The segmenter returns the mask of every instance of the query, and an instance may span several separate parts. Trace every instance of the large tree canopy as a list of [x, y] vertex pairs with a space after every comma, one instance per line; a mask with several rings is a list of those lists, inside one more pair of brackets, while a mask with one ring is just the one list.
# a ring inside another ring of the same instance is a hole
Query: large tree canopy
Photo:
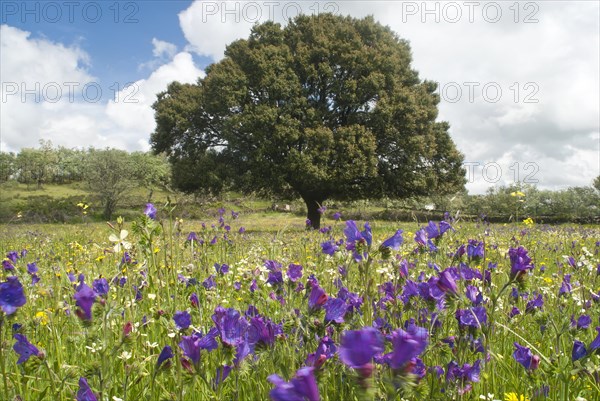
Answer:
[[370, 17], [362, 19], [322, 14], [317, 16], [299, 16], [282, 28], [279, 24], [268, 22], [254, 27], [248, 39], [235, 41], [228, 46], [223, 59], [207, 68], [206, 75], [195, 85], [172, 83], [154, 105], [157, 127], [151, 138], [153, 151], [167, 153], [172, 163], [175, 185], [189, 192], [201, 189], [218, 191], [228, 179], [243, 190], [293, 191], [306, 201], [309, 217], [315, 227], [319, 226], [318, 206], [327, 199], [345, 199], [387, 196], [401, 197], [453, 192], [462, 189], [465, 182], [461, 156], [448, 134], [449, 124], [436, 121], [439, 98], [435, 93], [436, 84], [420, 79], [417, 72], [411, 68], [411, 53], [408, 43]]

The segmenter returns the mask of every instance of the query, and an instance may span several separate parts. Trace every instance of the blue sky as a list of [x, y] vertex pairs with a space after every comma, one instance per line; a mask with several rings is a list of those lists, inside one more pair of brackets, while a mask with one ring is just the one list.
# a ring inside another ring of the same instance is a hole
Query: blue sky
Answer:
[[[467, 189], [472, 193], [482, 193], [492, 185], [506, 185], [526, 179], [540, 188], [551, 189], [588, 185], [600, 172], [600, 3], [596, 1], [388, 1], [366, 0], [342, 1], [130, 1], [4, 1], [0, 3], [0, 151], [12, 151], [37, 146], [41, 139], [66, 147], [112, 147], [129, 150], [149, 150], [149, 137], [155, 126], [152, 103], [171, 81], [195, 83], [209, 63], [221, 61], [226, 44], [248, 36], [253, 23], [272, 19], [283, 24], [298, 13], [313, 14], [326, 11], [360, 18], [370, 15], [409, 41], [413, 55], [412, 65], [423, 78], [439, 82], [439, 119], [450, 122], [450, 134], [465, 157], [465, 166], [469, 170]], [[97, 86], [103, 96], [95, 98]]]
[[[185, 48], [187, 42], [179, 25], [178, 14], [191, 6], [192, 0], [151, 1], [117, 1], [73, 2], [78, 4], [71, 5], [63, 1], [51, 1], [51, 6], [39, 1], [20, 2], [6, 2], [1, 6], [3, 11], [2, 23], [30, 32], [32, 38], [43, 38], [70, 46], [79, 46], [91, 56], [88, 72], [102, 85], [104, 98], [110, 96], [113, 91], [110, 87], [116, 83], [121, 87], [130, 82], [135, 82], [140, 76], [151, 72], [151, 65], [146, 65], [153, 57], [153, 37], [173, 44], [179, 49]], [[193, 53], [195, 63], [203, 68], [213, 60]], [[97, 14], [96, 10], [101, 10], [101, 15]], [[94, 5], [85, 6], [86, 2]]]

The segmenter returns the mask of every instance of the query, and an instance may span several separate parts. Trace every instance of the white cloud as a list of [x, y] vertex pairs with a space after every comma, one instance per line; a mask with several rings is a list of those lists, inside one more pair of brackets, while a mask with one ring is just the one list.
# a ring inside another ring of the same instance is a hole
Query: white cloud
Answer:
[[[147, 78], [136, 81], [133, 85], [120, 91], [114, 99], [109, 101], [106, 107], [106, 114], [110, 120], [116, 124], [117, 128], [127, 140], [128, 148], [140, 148], [140, 139], [148, 137], [155, 127], [154, 112], [151, 106], [155, 101], [158, 93], [165, 90], [169, 83], [175, 81], [186, 83], [193, 83], [204, 73], [195, 67], [191, 54], [184, 52], [175, 55], [170, 63], [162, 65]], [[142, 150], [148, 150], [149, 146], [146, 139]]]
[[200, 55], [211, 57], [214, 61], [222, 59], [226, 44], [240, 38], [247, 37], [252, 24], [240, 17], [241, 12], [234, 13], [233, 15], [227, 15], [225, 8], [228, 4], [239, 7], [242, 3], [238, 2], [223, 3], [199, 1], [195, 1], [190, 7], [179, 14], [179, 21], [185, 37], [189, 44], [189, 49]]
[[171, 43], [153, 38], [152, 43], [154, 47], [153, 50], [153, 55], [159, 58], [166, 57], [170, 59], [174, 57], [177, 51], [177, 46]]
[[[413, 57], [413, 67], [419, 71], [422, 78], [439, 82], [448, 92], [441, 90], [440, 118], [450, 122], [452, 136], [468, 161], [496, 162], [504, 165], [504, 171], [516, 163], [537, 162], [543, 178], [538, 182], [541, 188], [562, 185], [588, 185], [590, 180], [600, 173], [600, 150], [598, 141], [600, 100], [598, 51], [600, 47], [598, 13], [598, 2], [575, 2], [567, 5], [561, 2], [512, 3], [460, 2], [398, 2], [376, 1], [330, 2], [337, 8], [336, 13], [358, 17], [370, 15], [410, 41]], [[284, 10], [288, 2], [279, 2], [269, 10], [265, 3], [235, 2], [225, 9], [224, 3], [197, 1], [179, 15], [181, 27], [193, 51], [217, 61], [222, 58], [225, 46], [233, 40], [247, 37], [257, 14], [250, 4], [259, 4], [263, 22], [270, 13], [278, 23], [286, 23], [285, 13], [295, 13], [293, 9]], [[481, 180], [466, 186], [471, 192], [482, 193], [491, 184]], [[299, 2], [305, 13], [316, 13], [315, 3]], [[460, 99], [454, 102], [453, 85], [462, 91]], [[511, 181], [497, 181], [506, 185]], [[469, 98], [471, 85], [473, 98]]]
[[[82, 85], [95, 79], [89, 72], [90, 56], [77, 45], [68, 46], [45, 39], [33, 39], [27, 32], [4, 25], [1, 32], [2, 50], [1, 76], [3, 84], [2, 93], [9, 100], [2, 103], [0, 146], [5, 150], [16, 150], [25, 146], [37, 146], [38, 139], [42, 137], [67, 146], [115, 146], [131, 150], [146, 149], [149, 134], [154, 128], [152, 105], [157, 93], [165, 89], [170, 81], [194, 82], [202, 73], [194, 64], [191, 53], [207, 56], [218, 62], [223, 56], [226, 45], [237, 39], [247, 37], [253, 24], [271, 18], [283, 24], [300, 11], [309, 14], [327, 11], [358, 17], [369, 15], [396, 31], [400, 37], [409, 40], [413, 55], [413, 65], [422, 78], [436, 81], [450, 89], [457, 84], [463, 95], [454, 103], [441, 88], [440, 119], [450, 121], [452, 137], [469, 162], [498, 163], [502, 169], [502, 178], [498, 183], [509, 184], [516, 174], [509, 168], [519, 162], [521, 178], [529, 172], [523, 170], [525, 163], [537, 163], [540, 188], [555, 188], [573, 185], [587, 185], [600, 171], [600, 103], [599, 58], [600, 38], [598, 2], [519, 2], [519, 16], [515, 15], [514, 2], [496, 2], [502, 9], [501, 19], [495, 23], [488, 22], [494, 10], [482, 2], [473, 10], [468, 9], [467, 2], [406, 2], [368, 1], [338, 2], [220, 2], [196, 1], [179, 14], [180, 27], [188, 42], [185, 51], [178, 53], [175, 44], [152, 38], [154, 59], [142, 65], [145, 69], [133, 86], [118, 93], [118, 99], [102, 103], [85, 103], [80, 94], [73, 103], [63, 99], [56, 104], [44, 103], [21, 102], [20, 92], [10, 95], [15, 87], [3, 85], [11, 82], [24, 83], [27, 89], [34, 87], [35, 82], [78, 82]], [[471, 192], [482, 193], [491, 183], [481, 179], [466, 186]], [[448, 21], [453, 15], [449, 4], [458, 5], [462, 14], [457, 24]], [[503, 91], [497, 102], [488, 101], [497, 86]], [[469, 100], [469, 82], [475, 83], [473, 97]], [[534, 23], [522, 23], [527, 16], [538, 20]], [[490, 92], [482, 91], [487, 83]]]
[[[0, 112], [0, 144], [5, 151], [16, 151], [24, 147], [37, 147], [40, 139], [50, 140], [56, 145], [71, 147], [113, 147], [131, 150], [149, 150], [148, 139], [155, 126], [153, 111], [151, 106], [159, 92], [166, 90], [168, 83], [175, 81], [194, 83], [203, 72], [195, 67], [191, 54], [184, 52], [176, 54], [161, 65], [147, 77], [139, 80], [129, 87], [117, 92], [113, 100], [92, 102], [89, 98], [95, 96], [92, 85], [98, 85], [86, 69], [89, 62], [89, 55], [77, 47], [70, 47], [44, 39], [31, 39], [29, 33], [3, 24], [2, 28], [2, 106]], [[155, 49], [159, 48], [163, 57], [174, 49], [167, 42], [155, 41]], [[31, 91], [37, 87], [41, 88], [37, 91], [40, 99], [36, 102], [33, 94], [26, 95], [23, 102], [21, 88]], [[61, 88], [62, 95], [58, 96], [43, 88]], [[90, 85], [87, 102], [81, 91], [86, 84]], [[77, 83], [65, 87], [64, 82]]]

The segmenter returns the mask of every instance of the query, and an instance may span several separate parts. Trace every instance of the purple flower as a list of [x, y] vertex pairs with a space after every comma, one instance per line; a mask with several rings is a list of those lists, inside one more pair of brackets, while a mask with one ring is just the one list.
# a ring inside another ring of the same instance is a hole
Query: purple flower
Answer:
[[377, 355], [384, 351], [383, 339], [379, 331], [372, 327], [366, 327], [361, 330], [349, 331], [345, 331], [342, 335], [339, 351], [340, 360], [349, 367], [356, 369], [364, 368]]
[[595, 351], [596, 349], [600, 348], [600, 327], [596, 327], [596, 331], [599, 333], [589, 346], [589, 352], [591, 353]]
[[402, 235], [404, 231], [400, 229], [396, 231], [396, 232], [393, 236], [385, 240], [381, 245], [382, 248], [390, 248], [397, 251], [402, 244], [403, 243], [403, 239]]
[[459, 322], [459, 326], [464, 327], [470, 327], [479, 328], [487, 323], [487, 313], [485, 307], [474, 307], [467, 309], [463, 310], [459, 309], [456, 312], [456, 317]]
[[88, 383], [86, 378], [82, 377], [79, 380], [79, 389], [76, 395], [76, 400], [79, 401], [96, 401], [98, 400], [96, 396], [92, 391]]
[[280, 271], [282, 266], [281, 263], [278, 262], [274, 260], [267, 260], [264, 262], [264, 266], [270, 271], [273, 272]]
[[337, 348], [335, 344], [332, 339], [326, 336], [322, 338], [315, 352], [308, 355], [305, 362], [308, 366], [312, 366], [318, 369], [322, 366], [327, 359], [331, 359], [337, 352]]
[[346, 249], [353, 251], [354, 258], [357, 262], [361, 260], [366, 256], [366, 252], [371, 245], [372, 241], [372, 236], [371, 227], [367, 221], [364, 225], [364, 229], [361, 233], [353, 220], [348, 220], [346, 223], [346, 228], [343, 230], [346, 237]]
[[40, 356], [40, 351], [34, 345], [29, 342], [25, 335], [19, 334], [14, 334], [14, 339], [18, 341], [14, 344], [13, 349], [19, 356], [19, 360], [18, 358], [17, 364], [21, 364], [27, 361], [32, 355], [36, 356]]
[[471, 382], [479, 382], [480, 378], [480, 361], [478, 358], [472, 366], [469, 364], [464, 364], [463, 367], [463, 372], [465, 379], [466, 379]]
[[318, 284], [312, 287], [309, 297], [308, 302], [309, 309], [313, 311], [318, 310], [324, 305], [328, 298], [327, 294], [325, 292]]
[[528, 313], [532, 313], [536, 311], [534, 310], [540, 309], [543, 307], [544, 303], [543, 299], [542, 294], [538, 294], [535, 298], [529, 301], [526, 306], [526, 312]]
[[174, 355], [172, 349], [169, 345], [166, 345], [162, 350], [160, 354], [159, 355], [156, 365], [156, 369], [159, 369], [163, 362], [164, 362], [169, 359], [171, 359]]
[[200, 338], [194, 334], [190, 336], [182, 336], [182, 339], [178, 345], [182, 350], [184, 355], [191, 360], [194, 365], [198, 364], [200, 360], [200, 354], [201, 348], [199, 342]]
[[204, 287], [204, 288], [208, 290], [213, 288], [216, 287], [215, 276], [211, 274], [208, 278], [204, 280], [202, 284]]
[[75, 293], [74, 297], [76, 301], [76, 304], [80, 309], [75, 312], [81, 320], [91, 320], [92, 316], [91, 312], [93, 303], [94, 303], [96, 298], [96, 294], [89, 286], [84, 283], [81, 283], [77, 292]]
[[253, 316], [250, 321], [250, 325], [248, 329], [248, 334], [247, 339], [252, 348], [257, 344], [263, 344], [267, 346], [271, 346], [275, 343], [276, 336], [282, 334], [283, 330], [281, 325], [276, 324], [270, 320], [261, 316]]
[[121, 260], [121, 264], [128, 264], [132, 262], [132, 259], [130, 254], [126, 251], [125, 251], [123, 255]]
[[209, 331], [205, 336], [201, 336], [201, 333], [196, 333], [192, 334], [198, 339], [198, 346], [202, 349], [206, 349], [204, 350], [210, 351], [214, 350], [218, 348], [218, 344], [216, 339], [219, 335], [219, 331], [216, 327], [212, 327]]
[[431, 239], [437, 238], [440, 234], [439, 230], [437, 226], [433, 221], [429, 221], [427, 226], [424, 228], [425, 232], [426, 233], [428, 238]]
[[417, 244], [424, 247], [427, 244], [428, 238], [426, 231], [423, 229], [419, 229], [415, 234], [414, 239]]
[[573, 345], [572, 354], [572, 361], [576, 361], [586, 356], [587, 352], [586, 348], [584, 343], [578, 340], [576, 340]]
[[288, 266], [287, 275], [289, 279], [291, 282], [295, 282], [299, 280], [302, 276], [303, 272], [302, 273], [303, 268], [301, 265], [292, 263]]
[[466, 253], [467, 251], [467, 257], [471, 260], [475, 260], [482, 259], [484, 256], [484, 246], [483, 242], [475, 240], [469, 240], [467, 246]]
[[190, 295], [189, 300], [192, 306], [194, 307], [198, 307], [199, 305], [199, 300], [198, 296], [195, 292]]
[[228, 273], [230, 268], [228, 264], [223, 264], [215, 263], [214, 266], [215, 269], [218, 274], [226, 274]]
[[233, 367], [228, 365], [224, 365], [219, 367], [216, 370], [216, 375], [213, 382], [213, 388], [216, 389], [219, 385], [221, 383], [228, 377]]
[[426, 329], [416, 326], [412, 326], [408, 332], [401, 329], [395, 330], [392, 334], [392, 338], [393, 350], [390, 356], [389, 362], [392, 369], [397, 369], [403, 366], [412, 359], [420, 355], [425, 349], [428, 343], [428, 334]]
[[424, 249], [426, 247], [432, 252], [436, 252], [437, 248], [430, 238], [428, 238], [427, 233], [424, 229], [419, 229], [415, 234], [414, 239], [420, 249]]
[[220, 334], [222, 342], [226, 345], [233, 347], [240, 345], [244, 340], [249, 324], [247, 320], [243, 316], [242, 318], [238, 311], [232, 308], [225, 309], [221, 307], [216, 307], [212, 319], [216, 326]]
[[339, 221], [341, 218], [341, 214], [340, 212], [336, 212], [335, 214], [334, 212], [333, 218], [335, 221]]
[[439, 289], [446, 293], [457, 294], [458, 290], [456, 282], [451, 272], [447, 269], [446, 269], [440, 273], [438, 281], [436, 283]]
[[145, 215], [151, 219], [154, 220], [156, 219], [157, 210], [152, 203], [147, 203], [144, 212]]
[[6, 259], [7, 260], [3, 260], [2, 264], [5, 271], [11, 271], [15, 269], [11, 261]]
[[332, 256], [339, 248], [332, 239], [331, 241], [326, 241], [322, 243], [321, 244], [322, 252], [325, 254]]
[[33, 275], [38, 272], [38, 268], [35, 261], [31, 263], [27, 264], [27, 272], [31, 275]]
[[268, 279], [267, 279], [266, 283], [270, 284], [273, 286], [277, 286], [283, 284], [283, 277], [282, 272], [278, 270], [279, 271], [270, 271], [268, 275]]
[[359, 311], [361, 306], [363, 302], [363, 298], [356, 293], [349, 292], [346, 287], [342, 287], [338, 292], [337, 297], [343, 300], [347, 303], [348, 307], [348, 312], [352, 313], [355, 311]]
[[190, 326], [191, 322], [191, 318], [190, 314], [186, 311], [176, 311], [176, 312], [173, 317], [174, 320], [176, 325], [179, 330], [184, 330], [188, 328]]
[[520, 314], [521, 313], [519, 309], [515, 306], [514, 305], [509, 314], [509, 317], [512, 318], [515, 316]]
[[198, 243], [199, 241], [199, 239], [196, 233], [197, 232], [191, 232], [188, 234], [187, 241], [193, 242], [194, 241]]
[[563, 278], [560, 289], [559, 290], [559, 296], [563, 295], [572, 291], [572, 286], [570, 282], [571, 278], [571, 274], [566, 274]]
[[[452, 381], [459, 380], [463, 382], [478, 382], [480, 379], [480, 360], [476, 360], [472, 366], [466, 362], [461, 368], [455, 361], [451, 361], [447, 366], [446, 371], [446, 382]], [[465, 386], [459, 389], [459, 394], [463, 394], [471, 389], [471, 384], [466, 384]]]
[[257, 283], [255, 279], [253, 279], [249, 288], [250, 292], [253, 293], [258, 289], [258, 287]]
[[513, 353], [513, 358], [519, 363], [527, 370], [534, 370], [538, 368], [540, 360], [539, 356], [533, 355], [528, 347], [521, 346], [519, 343], [515, 342], [514, 345], [516, 349]]
[[270, 392], [270, 396], [273, 401], [319, 401], [320, 397], [317, 384], [314, 375], [314, 367], [302, 367], [296, 372], [296, 376], [289, 382], [287, 382], [279, 376], [275, 374], [269, 376], [268, 380], [276, 386]]
[[442, 236], [445, 232], [451, 229], [454, 230], [448, 222], [444, 221], [440, 221], [439, 228], [433, 221], [429, 221], [428, 225], [424, 229], [426, 234], [429, 239], [435, 239]]
[[517, 248], [510, 248], [508, 252], [511, 264], [511, 268], [510, 279], [517, 279], [521, 277], [525, 274], [527, 270], [532, 270], [533, 268], [532, 259], [528, 255], [528, 251], [524, 247], [520, 246]]
[[474, 305], [478, 305], [482, 303], [483, 301], [483, 296], [477, 287], [470, 285], [468, 285], [466, 289], [466, 296]]
[[449, 230], [451, 230], [455, 231], [453, 227], [447, 222], [442, 220], [439, 224], [440, 230], [440, 235], [442, 235]]
[[580, 329], [586, 329], [591, 325], [592, 321], [591, 317], [587, 315], [582, 315], [578, 318], [577, 323], [577, 328]]
[[343, 299], [337, 298], [332, 298], [327, 301], [324, 306], [326, 312], [325, 317], [326, 322], [332, 321], [340, 324], [344, 322], [344, 317], [348, 309], [348, 305]]
[[93, 282], [93, 288], [95, 292], [97, 295], [102, 296], [108, 294], [109, 290], [109, 285], [106, 279], [105, 278], [101, 278], [96, 280]]
[[14, 313], [17, 309], [25, 304], [26, 300], [22, 285], [21, 284], [16, 276], [7, 277], [7, 281], [0, 283], [0, 307], [4, 312], [5, 314], [10, 315]]
[[11, 263], [16, 263], [19, 258], [19, 254], [15, 251], [10, 251], [6, 254], [6, 258], [7, 258], [13, 262]]

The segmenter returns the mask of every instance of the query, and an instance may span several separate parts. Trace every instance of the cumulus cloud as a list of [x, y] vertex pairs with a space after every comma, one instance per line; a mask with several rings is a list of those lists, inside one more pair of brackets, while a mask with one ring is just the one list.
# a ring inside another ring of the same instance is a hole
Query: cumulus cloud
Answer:
[[597, 2], [518, 2], [400, 2], [378, 1], [361, 2], [224, 2], [196, 1], [179, 14], [179, 25], [189, 45], [181, 52], [172, 44], [153, 37], [153, 59], [142, 65], [145, 71], [133, 85], [120, 91], [114, 99], [103, 103], [84, 102], [80, 93], [74, 102], [21, 102], [20, 88], [5, 87], [5, 82], [25, 82], [28, 88], [36, 82], [92, 82], [94, 78], [89, 72], [90, 56], [78, 46], [31, 38], [29, 33], [4, 25], [2, 29], [2, 96], [9, 99], [2, 106], [0, 147], [16, 150], [24, 146], [36, 146], [38, 138], [45, 137], [66, 145], [116, 146], [128, 149], [147, 149], [147, 137], [154, 127], [151, 105], [159, 92], [171, 81], [194, 82], [202, 73], [194, 63], [192, 53], [218, 62], [223, 57], [226, 45], [237, 39], [248, 37], [252, 25], [271, 19], [284, 24], [299, 13], [312, 14], [329, 11], [361, 18], [369, 14], [410, 42], [414, 66], [422, 78], [437, 81], [441, 98], [439, 118], [450, 122], [452, 136], [468, 162], [480, 163], [473, 182], [466, 185], [470, 192], [481, 193], [492, 183], [480, 178], [486, 163], [497, 163], [503, 170], [497, 184], [509, 184], [515, 180], [515, 162], [520, 166], [519, 180], [532, 172], [523, 168], [528, 163], [536, 163], [538, 187], [555, 189], [571, 185], [588, 185], [600, 171], [600, 83], [598, 73], [600, 40]]
[[177, 51], [177, 46], [171, 43], [154, 38], [153, 37], [152, 41], [153, 47], [153, 55], [156, 57], [163, 58], [161, 57], [173, 58]]
[[[297, 13], [297, 6], [306, 14], [322, 13], [327, 3], [334, 13], [359, 17], [371, 15], [409, 41], [413, 55], [413, 65], [422, 78], [439, 82], [440, 118], [451, 122], [451, 134], [469, 163], [500, 163], [505, 167], [499, 184], [510, 184], [516, 176], [508, 171], [511, 165], [533, 163], [539, 166], [539, 187], [546, 188], [568, 185], [588, 185], [592, 178], [600, 173], [599, 114], [599, 76], [598, 51], [599, 47], [598, 4], [582, 2], [567, 6], [550, 2], [523, 3], [497, 2], [402, 2], [370, 1], [367, 8], [364, 2], [304, 3], [279, 2], [269, 7], [270, 3], [234, 2], [227, 8], [224, 3], [197, 1], [179, 15], [181, 27], [192, 51], [217, 61], [222, 58], [226, 45], [235, 39], [247, 37], [253, 24], [270, 18], [283, 24]], [[471, 192], [482, 193], [491, 183], [481, 179], [466, 185]]]
[[[3, 55], [1, 67], [2, 89], [2, 106], [0, 110], [0, 145], [3, 151], [16, 151], [25, 147], [37, 147], [40, 139], [50, 140], [56, 145], [71, 147], [113, 147], [131, 150], [149, 150], [148, 139], [155, 126], [153, 111], [151, 107], [158, 93], [165, 90], [168, 84], [175, 80], [188, 83], [195, 82], [203, 72], [195, 66], [191, 54], [185, 51], [175, 54], [159, 66], [147, 77], [139, 80], [117, 92], [112, 100], [105, 101], [96, 97], [95, 90], [101, 88], [97, 81], [88, 71], [90, 56], [77, 46], [68, 46], [45, 39], [32, 39], [30, 33], [3, 24], [1, 34], [1, 51]], [[153, 41], [156, 53], [165, 58], [175, 49], [166, 42]], [[60, 89], [60, 96], [56, 96], [56, 87]]]
[[186, 83], [192, 83], [205, 73], [195, 67], [191, 54], [186, 52], [181, 52], [174, 56], [171, 62], [163, 65], [156, 70], [146, 79], [141, 79], [119, 92], [114, 99], [108, 102], [105, 112], [109, 119], [114, 122], [128, 143], [127, 148], [140, 148], [139, 139], [145, 139], [143, 150], [148, 150], [147, 137], [155, 129], [154, 112], [151, 106], [156, 101], [156, 94], [165, 90], [169, 83], [175, 81]]

